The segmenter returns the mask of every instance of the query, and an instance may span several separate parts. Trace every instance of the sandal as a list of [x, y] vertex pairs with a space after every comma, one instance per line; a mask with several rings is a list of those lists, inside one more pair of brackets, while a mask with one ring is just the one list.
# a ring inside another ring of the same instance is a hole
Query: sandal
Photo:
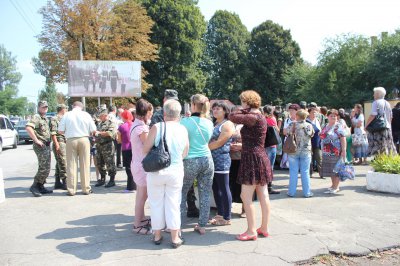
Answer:
[[236, 239], [242, 241], [257, 240], [257, 235], [250, 236], [250, 234], [249, 236], [246, 232], [242, 234], [236, 236]]
[[172, 248], [176, 249], [180, 247], [185, 242], [183, 238], [180, 237], [180, 241], [176, 243], [172, 242], [171, 243]]
[[194, 231], [200, 234], [200, 235], [204, 235], [206, 232], [204, 227], [200, 227], [198, 224], [194, 227]]
[[231, 225], [231, 221], [229, 220], [222, 219], [220, 220], [215, 221], [215, 223], [211, 223], [214, 225], [221, 226]]
[[246, 218], [246, 214], [247, 213], [243, 212], [240, 214], [240, 218]]
[[219, 215], [214, 216], [211, 220], [210, 218], [209, 223], [214, 225], [217, 221], [223, 219], [223, 216]]
[[160, 245], [163, 239], [163, 236], [162, 236], [157, 240], [155, 240], [155, 235], [152, 240], [155, 245]]
[[132, 231], [137, 234], [144, 235], [148, 235], [152, 233], [151, 227], [150, 227], [146, 225], [142, 226], [133, 226], [133, 227]]
[[266, 232], [261, 231], [261, 228], [258, 228], [256, 231], [259, 236], [267, 237], [270, 235], [268, 234], [270, 233]]

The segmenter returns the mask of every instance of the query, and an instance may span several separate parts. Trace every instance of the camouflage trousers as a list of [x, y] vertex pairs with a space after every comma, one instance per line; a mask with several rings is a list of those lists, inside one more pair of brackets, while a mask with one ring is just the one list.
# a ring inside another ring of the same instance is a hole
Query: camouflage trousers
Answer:
[[116, 173], [115, 158], [114, 160], [115, 152], [115, 148], [113, 142], [111, 141], [112, 142], [104, 143], [105, 144], [96, 143], [96, 147], [97, 151], [96, 156], [97, 162], [97, 166], [102, 177], [105, 177], [108, 170], [108, 175], [111, 177], [115, 177]]
[[54, 143], [53, 144], [53, 152], [56, 160], [55, 173], [55, 177], [57, 177], [61, 179], [63, 179], [67, 177], [66, 170], [66, 143], [60, 142], [59, 141], [60, 150], [57, 154]]
[[34, 143], [33, 145], [33, 149], [37, 157], [38, 161], [38, 170], [34, 178], [34, 183], [37, 184], [43, 184], [45, 183], [48, 176], [49, 176], [51, 163], [51, 151], [50, 146], [45, 145], [42, 147]]

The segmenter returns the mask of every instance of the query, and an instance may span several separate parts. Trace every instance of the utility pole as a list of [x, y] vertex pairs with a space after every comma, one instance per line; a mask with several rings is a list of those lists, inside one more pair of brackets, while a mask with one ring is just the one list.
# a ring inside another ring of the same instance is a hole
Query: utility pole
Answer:
[[[82, 40], [80, 40], [79, 43], [80, 56], [80, 60], [83, 61], [83, 51], [82, 44]], [[84, 110], [86, 110], [86, 100], [84, 95], [82, 98], [83, 107], [84, 105]]]

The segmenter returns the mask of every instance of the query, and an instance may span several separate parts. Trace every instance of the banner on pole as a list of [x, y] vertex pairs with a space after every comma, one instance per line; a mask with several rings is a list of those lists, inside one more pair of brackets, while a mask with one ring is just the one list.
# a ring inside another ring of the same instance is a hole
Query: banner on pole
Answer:
[[141, 97], [141, 61], [89, 61], [69, 60], [68, 63], [69, 70], [68, 75], [68, 95], [71, 97], [125, 97]]

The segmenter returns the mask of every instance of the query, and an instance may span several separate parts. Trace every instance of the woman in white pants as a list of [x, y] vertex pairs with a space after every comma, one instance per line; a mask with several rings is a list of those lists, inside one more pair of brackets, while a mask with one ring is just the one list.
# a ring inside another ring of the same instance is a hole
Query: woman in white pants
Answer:
[[184, 174], [183, 159], [187, 155], [189, 146], [188, 134], [186, 128], [179, 123], [180, 115], [182, 108], [179, 102], [175, 100], [167, 100], [164, 104], [164, 119], [166, 123], [163, 122], [155, 124], [151, 129], [143, 148], [144, 154], [147, 154], [154, 145], [158, 145], [161, 137], [160, 128], [162, 125], [163, 131], [166, 124], [166, 141], [171, 157], [171, 165], [168, 167], [157, 172], [151, 172], [147, 173], [147, 184], [148, 200], [151, 211], [151, 221], [154, 234], [153, 242], [157, 245], [161, 244], [162, 238], [161, 231], [166, 226], [171, 232], [172, 247], [177, 248], [184, 243], [180, 235], [181, 216], [180, 212], [181, 194]]

